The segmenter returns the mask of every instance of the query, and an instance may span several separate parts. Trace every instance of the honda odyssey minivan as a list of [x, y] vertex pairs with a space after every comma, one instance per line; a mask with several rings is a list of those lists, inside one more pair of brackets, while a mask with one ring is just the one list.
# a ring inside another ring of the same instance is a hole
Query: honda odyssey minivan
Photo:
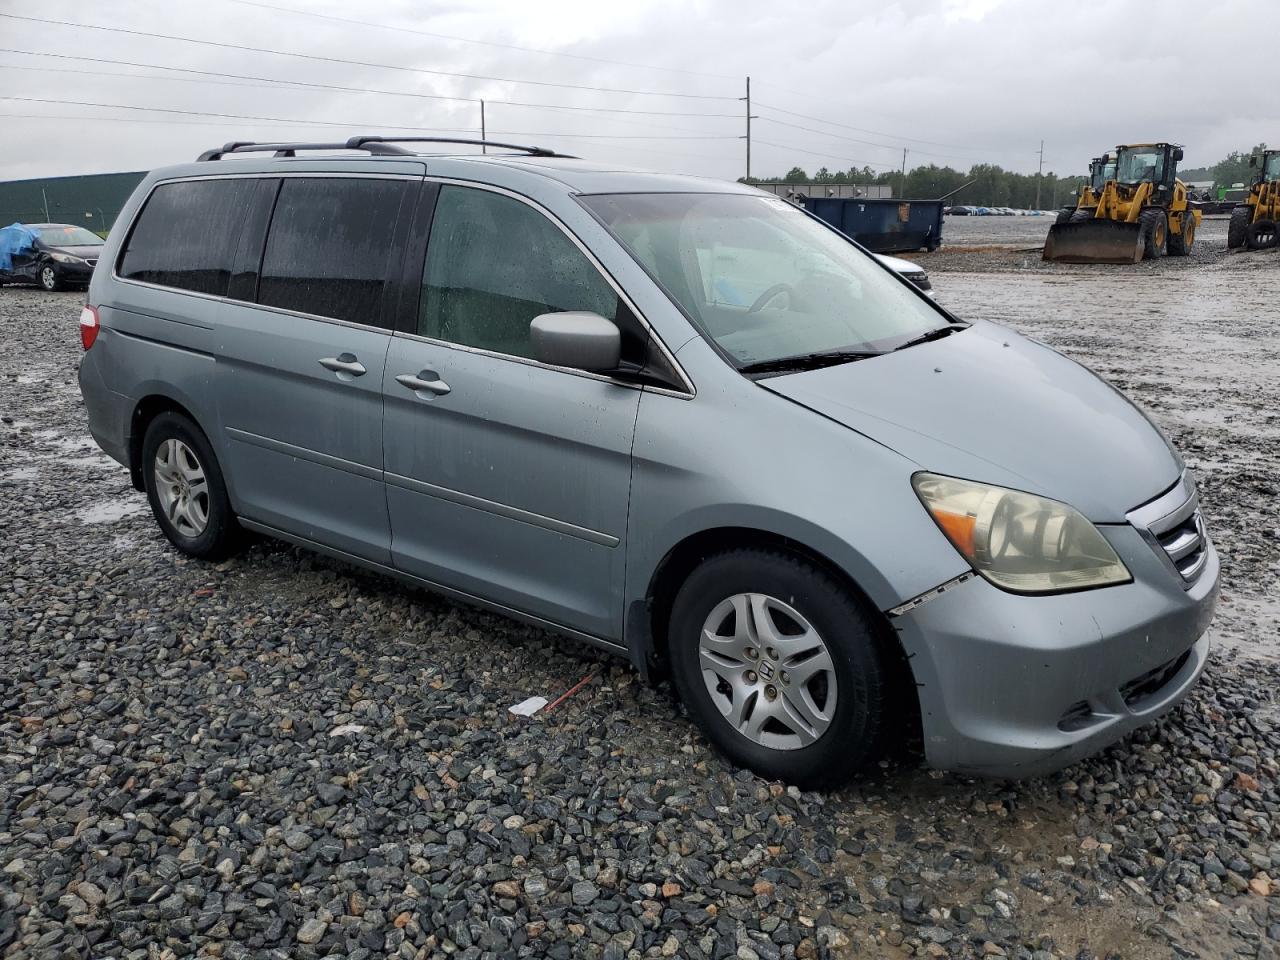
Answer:
[[691, 716], [734, 763], [804, 786], [836, 783], [877, 757], [891, 734], [918, 724], [927, 761], [936, 768], [1005, 776], [1036, 775], [1096, 751], [1179, 703], [1205, 666], [1219, 571], [1190, 472], [1159, 430], [1118, 391], [1056, 351], [988, 321], [961, 322], [856, 244], [791, 204], [742, 184], [632, 171], [501, 143], [488, 156], [416, 154], [411, 141], [364, 137], [337, 144], [227, 144], [192, 164], [155, 171], [140, 184], [105, 246], [81, 320], [81, 384], [93, 437], [130, 472], [172, 545], [194, 558], [223, 557], [247, 529], [390, 575], [626, 655], [645, 677], [670, 675]]

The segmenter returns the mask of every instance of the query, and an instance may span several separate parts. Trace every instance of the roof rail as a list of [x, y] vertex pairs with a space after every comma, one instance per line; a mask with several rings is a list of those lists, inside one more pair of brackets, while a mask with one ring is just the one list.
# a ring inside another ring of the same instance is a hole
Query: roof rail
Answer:
[[291, 142], [287, 143], [264, 143], [245, 141], [233, 141], [201, 153], [196, 162], [219, 160], [227, 155], [257, 152], [271, 152], [277, 157], [295, 157], [298, 150], [362, 150], [376, 156], [415, 156], [414, 152], [397, 144], [402, 143], [432, 143], [474, 145], [514, 150], [541, 157], [569, 157], [545, 148], [479, 139], [466, 139], [439, 137], [404, 137], [356, 136], [344, 142], [314, 143]]

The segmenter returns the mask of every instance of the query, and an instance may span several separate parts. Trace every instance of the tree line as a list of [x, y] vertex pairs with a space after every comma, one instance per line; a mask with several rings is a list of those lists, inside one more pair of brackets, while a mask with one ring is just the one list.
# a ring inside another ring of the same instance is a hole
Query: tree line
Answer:
[[[1083, 175], [1061, 177], [1051, 172], [1043, 175], [1014, 173], [992, 164], [976, 164], [966, 172], [932, 164], [913, 168], [904, 174], [899, 171], [877, 172], [869, 167], [833, 171], [824, 166], [811, 176], [801, 167], [794, 167], [783, 176], [751, 179], [756, 183], [869, 184], [890, 185], [897, 197], [928, 199], [950, 196], [950, 203], [983, 206], [1004, 206], [1028, 210], [1035, 205], [1038, 181], [1041, 209], [1051, 209], [1071, 202], [1087, 178]], [[1231, 152], [1227, 157], [1212, 166], [1197, 168], [1184, 168], [1178, 175], [1185, 181], [1213, 180], [1216, 188], [1251, 182], [1256, 172], [1249, 164], [1250, 158], [1266, 149], [1263, 143], [1248, 150]]]

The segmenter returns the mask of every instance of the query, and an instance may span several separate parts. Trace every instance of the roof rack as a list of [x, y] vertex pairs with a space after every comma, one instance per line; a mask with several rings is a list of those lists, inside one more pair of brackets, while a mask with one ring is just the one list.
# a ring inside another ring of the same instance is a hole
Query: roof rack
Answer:
[[275, 157], [295, 157], [298, 150], [363, 150], [374, 156], [415, 156], [415, 152], [397, 145], [401, 143], [431, 143], [473, 145], [521, 151], [532, 156], [549, 157], [570, 157], [545, 148], [480, 139], [467, 139], [440, 137], [403, 137], [357, 136], [342, 142], [320, 143], [264, 143], [244, 141], [230, 141], [221, 147], [208, 150], [199, 155], [197, 162], [217, 160], [231, 154], [258, 152], [272, 152]]

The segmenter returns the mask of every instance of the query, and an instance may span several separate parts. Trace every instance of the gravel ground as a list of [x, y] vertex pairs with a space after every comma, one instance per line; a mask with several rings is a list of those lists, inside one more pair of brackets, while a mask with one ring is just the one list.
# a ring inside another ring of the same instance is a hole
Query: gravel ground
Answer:
[[[1097, 367], [1146, 406], [1197, 466], [1225, 572], [1219, 647], [1202, 684], [1170, 717], [1095, 758], [1050, 778], [1011, 785], [928, 773], [908, 754], [837, 794], [804, 793], [731, 768], [696, 734], [666, 687], [643, 687], [628, 667], [565, 640], [265, 541], [217, 567], [183, 560], [163, 540], [127, 476], [87, 439], [75, 376], [79, 295], [0, 289], [0, 544], [0, 954], [13, 957], [736, 957], [913, 957], [1126, 958], [1279, 956], [1280, 828], [1279, 662], [1280, 523], [1275, 505], [1280, 366], [1273, 326], [1280, 262], [1241, 257], [1164, 271], [1021, 272], [993, 253], [986, 269], [948, 270], [929, 258], [940, 299], [961, 314], [1006, 321]], [[506, 708], [533, 693], [555, 697], [589, 674], [593, 679], [555, 711], [522, 721]]]

